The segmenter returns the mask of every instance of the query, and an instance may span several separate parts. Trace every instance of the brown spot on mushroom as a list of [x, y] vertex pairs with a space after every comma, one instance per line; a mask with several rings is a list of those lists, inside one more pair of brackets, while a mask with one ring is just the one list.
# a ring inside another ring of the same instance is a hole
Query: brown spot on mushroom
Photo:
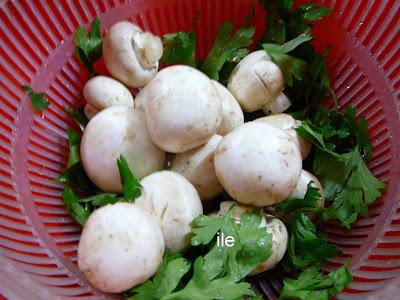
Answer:
[[166, 212], [168, 207], [168, 204], [166, 205], [165, 206], [162, 210], [161, 214], [160, 215], [160, 221], [163, 221], [165, 217]]
[[123, 139], [125, 141], [133, 141], [135, 139], [136, 135], [136, 133], [130, 129], [128, 128], [126, 133]]

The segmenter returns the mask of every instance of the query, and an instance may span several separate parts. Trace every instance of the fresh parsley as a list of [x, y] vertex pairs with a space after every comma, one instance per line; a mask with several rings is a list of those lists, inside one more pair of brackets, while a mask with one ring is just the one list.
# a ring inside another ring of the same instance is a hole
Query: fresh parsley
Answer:
[[119, 197], [115, 194], [109, 193], [102, 193], [92, 196], [85, 198], [80, 198], [69, 186], [65, 187], [62, 195], [64, 203], [68, 211], [74, 220], [83, 227], [93, 210], [101, 206], [104, 206], [108, 204], [113, 204], [119, 201], [123, 200], [123, 198]]
[[69, 142], [69, 157], [66, 169], [62, 173], [62, 174], [55, 179], [57, 181], [78, 189], [86, 194], [92, 194], [98, 192], [97, 188], [94, 185], [90, 180], [86, 174], [83, 168], [80, 156], [80, 145], [81, 139], [78, 133], [68, 128], [67, 130], [67, 134]]
[[330, 205], [323, 213], [323, 220], [338, 219], [343, 227], [349, 228], [357, 219], [359, 214], [368, 217], [368, 206], [381, 195], [381, 191], [386, 185], [372, 175], [365, 162], [369, 159], [371, 150], [367, 129], [368, 125], [364, 117], [357, 121], [355, 115], [355, 109], [348, 106], [342, 114], [328, 109], [321, 109], [316, 115], [314, 122], [307, 120], [303, 121], [302, 126], [296, 129], [299, 135], [311, 141], [317, 148], [312, 160], [313, 172], [320, 180], [325, 189], [326, 200]]
[[196, 35], [192, 29], [188, 32], [182, 31], [170, 34], [165, 34], [162, 41], [164, 46], [163, 55], [160, 62], [164, 64], [174, 64], [179, 63], [191, 66], [196, 67], [195, 53], [196, 43]]
[[[386, 185], [373, 176], [369, 170], [359, 152], [357, 147], [350, 152], [333, 157], [325, 153], [317, 153], [314, 165], [316, 177], [318, 175], [326, 190], [326, 197], [332, 204], [324, 211], [323, 216], [324, 220], [338, 219], [343, 227], [349, 228], [357, 219], [359, 214], [368, 218], [368, 206], [381, 196], [381, 191]], [[341, 176], [336, 176], [338, 171], [342, 171]]]
[[204, 61], [200, 69], [212, 79], [219, 81], [219, 73], [226, 62], [238, 62], [250, 52], [246, 48], [252, 43], [252, 39], [256, 29], [252, 27], [241, 27], [233, 33], [233, 24], [230, 22], [225, 22], [218, 30], [214, 44]]
[[[242, 217], [239, 224], [232, 221], [229, 210], [223, 217], [213, 217], [201, 215], [195, 218], [192, 223], [192, 237], [191, 242], [193, 246], [197, 246], [198, 254], [190, 271], [189, 270], [190, 265], [189, 261], [179, 256], [166, 255], [163, 262], [155, 276], [141, 285], [129, 291], [126, 295], [128, 300], [141, 299], [157, 299], [168, 300], [172, 299], [199, 300], [222, 299], [240, 299], [244, 296], [248, 296], [252, 299], [257, 299], [249, 284], [241, 280], [272, 254], [272, 237], [265, 229], [259, 227], [262, 219], [260, 211], [247, 212]], [[215, 240], [217, 231], [235, 237], [235, 244], [231, 247], [217, 247]]]
[[[332, 97], [336, 104], [336, 97], [331, 86], [326, 64], [326, 58], [330, 50], [329, 46], [322, 55], [316, 52], [309, 40], [303, 42], [290, 51], [290, 55], [284, 52], [284, 56], [272, 57], [273, 61], [282, 66], [284, 61], [289, 65], [289, 69], [281, 68], [286, 82], [285, 94], [289, 97], [292, 104], [290, 109], [293, 115], [298, 119], [302, 119], [312, 114], [315, 107], [319, 106], [331, 97]], [[293, 8], [294, 1], [288, 0], [260, 0], [266, 11], [266, 27], [265, 32], [260, 44], [272, 44], [276, 47], [291, 41], [295, 40], [304, 33], [310, 34], [312, 29], [313, 23], [320, 20], [331, 13], [331, 8], [321, 6], [316, 2], [305, 3]]]
[[88, 120], [83, 111], [83, 108], [74, 108], [76, 109], [71, 108], [67, 108], [66, 110], [69, 115], [71, 116], [82, 132], [83, 132], [88, 122]]
[[309, 3], [305, 3], [300, 5], [294, 10], [294, 14], [295, 14], [299, 15], [302, 20], [305, 21], [318, 21], [322, 19], [324, 17], [330, 15], [330, 14], [332, 10], [330, 7], [320, 7], [318, 3], [316, 2], [311, 2]]
[[70, 167], [75, 164], [81, 161], [80, 152], [80, 144], [81, 140], [79, 135], [75, 132], [68, 128], [67, 130], [67, 134], [69, 141], [69, 159], [66, 167]]
[[195, 260], [193, 268], [193, 275], [191, 279], [183, 289], [161, 298], [163, 300], [205, 300], [216, 299], [233, 300], [240, 299], [245, 296], [254, 296], [255, 294], [252, 290], [250, 284], [246, 282], [233, 282], [227, 274], [225, 277], [214, 278], [204, 270], [204, 258], [200, 256]]
[[191, 266], [191, 262], [184, 258], [179, 254], [173, 254], [167, 251], [160, 266], [152, 279], [147, 281], [139, 286], [132, 289], [124, 293], [127, 300], [157, 300], [171, 294], [181, 282], [182, 277], [188, 272]]
[[310, 299], [327, 300], [341, 291], [347, 285], [352, 281], [352, 277], [348, 269], [345, 265], [330, 273], [326, 276], [324, 276], [320, 269], [319, 265], [314, 265], [304, 270], [296, 279], [290, 278], [283, 279], [283, 288], [280, 295], [280, 300], [295, 299], [305, 300]]
[[311, 181], [307, 186], [307, 190], [305, 194], [303, 199], [295, 198], [289, 198], [277, 204], [272, 207], [272, 211], [279, 219], [284, 220], [289, 222], [293, 216], [296, 212], [301, 211], [307, 213], [307, 214], [312, 213], [321, 213], [321, 208], [316, 204], [321, 198], [318, 188], [313, 187]]
[[65, 187], [63, 193], [62, 192], [63, 201], [67, 210], [74, 220], [82, 226], [84, 226], [84, 225], [89, 217], [91, 210], [90, 206], [88, 204], [82, 205], [79, 198], [73, 191], [69, 186]]
[[265, 228], [259, 227], [262, 219], [260, 211], [246, 212], [241, 218], [240, 224], [237, 224], [231, 219], [229, 211], [224, 217], [211, 217], [202, 215], [194, 219], [192, 223], [193, 229], [192, 245], [209, 245], [218, 231], [226, 236], [231, 235], [235, 240], [233, 247], [218, 247], [216, 243], [212, 244], [210, 252], [205, 257], [205, 268], [212, 274], [219, 274], [222, 270], [223, 274], [229, 274], [235, 282], [244, 278], [262, 262], [266, 260], [272, 253], [272, 236], [266, 232]]
[[42, 112], [48, 107], [50, 103], [46, 98], [44, 93], [35, 93], [32, 88], [29, 85], [25, 84], [27, 85], [22, 85], [23, 90], [27, 93], [35, 110], [39, 111], [37, 112]]
[[288, 53], [294, 50], [298, 46], [303, 43], [311, 40], [312, 36], [308, 33], [304, 33], [293, 39], [281, 45], [275, 44], [266, 43], [262, 45], [267, 52], [271, 58], [279, 67], [282, 73], [284, 78], [285, 84], [292, 86], [293, 84], [293, 77], [300, 81], [302, 80], [302, 75], [306, 66], [306, 62], [303, 60], [290, 55]]
[[79, 157], [78, 157], [74, 148], [80, 144], [80, 140], [79, 136], [71, 131], [69, 131], [70, 143], [71, 147], [70, 154], [70, 160], [72, 161], [72, 165], [67, 168], [56, 180], [76, 188], [82, 193], [91, 195], [81, 198], [75, 194], [72, 189], [68, 186], [65, 187], [63, 193], [63, 199], [66, 207], [70, 214], [77, 222], [83, 226], [92, 211], [97, 208], [109, 204], [113, 204], [117, 202], [122, 202], [133, 201], [141, 195], [141, 186], [139, 181], [133, 174], [129, 167], [125, 158], [121, 155], [117, 160], [117, 164], [119, 169], [121, 180], [123, 187], [123, 195], [112, 193], [103, 193], [99, 191], [87, 177]]
[[331, 8], [320, 6], [318, 2], [313, 2], [302, 4], [293, 9], [294, 0], [261, 0], [261, 2], [267, 12], [266, 29], [262, 42], [275, 43], [280, 44], [287, 40], [293, 39], [295, 37], [304, 32], [310, 32], [312, 27], [312, 22], [318, 21], [331, 13]]
[[287, 270], [298, 269], [302, 269], [310, 265], [317, 263], [326, 263], [328, 258], [333, 257], [341, 253], [336, 247], [335, 245], [328, 243], [327, 238], [320, 235], [317, 232], [316, 226], [304, 212], [297, 212], [291, 221], [289, 228], [289, 241], [287, 253], [283, 266]]
[[126, 160], [121, 154], [117, 160], [117, 163], [121, 180], [121, 182], [123, 186], [123, 195], [125, 199], [126, 200], [131, 201], [137, 198], [141, 195], [141, 190], [142, 186], [140, 184], [139, 180], [135, 177]]
[[93, 64], [102, 56], [102, 45], [101, 24], [99, 19], [96, 16], [91, 27], [91, 31], [87, 32], [82, 26], [78, 26], [75, 36], [74, 41], [77, 48], [74, 53], [87, 69], [90, 74], [94, 74]]

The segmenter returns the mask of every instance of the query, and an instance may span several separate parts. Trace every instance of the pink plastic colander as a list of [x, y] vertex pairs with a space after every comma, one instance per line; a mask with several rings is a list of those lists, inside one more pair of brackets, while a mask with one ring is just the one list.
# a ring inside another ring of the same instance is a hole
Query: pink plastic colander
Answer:
[[[76, 252], [81, 228], [74, 223], [65, 211], [60, 197], [62, 186], [52, 181], [65, 167], [68, 155], [66, 128], [73, 125], [64, 108], [81, 104], [82, 88], [89, 75], [72, 54], [74, 50], [73, 36], [79, 23], [88, 28], [96, 15], [101, 19], [103, 32], [116, 22], [127, 19], [156, 34], [188, 30], [197, 12], [201, 14], [195, 29], [198, 37], [197, 53], [203, 57], [211, 46], [218, 26], [226, 20], [232, 20], [238, 26], [251, 11], [252, 0], [116, 0], [68, 1], [60, 0], [32, 1], [0, 1], [0, 51], [1, 57], [0, 80], [0, 294], [9, 299], [104, 299], [113, 297], [95, 290], [87, 282], [76, 266]], [[374, 175], [389, 185], [383, 197], [370, 207], [370, 217], [358, 221], [350, 232], [332, 224], [323, 229], [331, 239], [344, 253], [331, 260], [324, 268], [330, 270], [347, 261], [355, 280], [337, 297], [341, 299], [359, 299], [363, 298], [400, 299], [400, 243], [400, 108], [399, 104], [400, 88], [400, 2], [396, 0], [366, 0], [360, 1], [336, 0], [323, 0], [322, 4], [333, 8], [333, 14], [314, 27], [315, 45], [321, 49], [329, 44], [333, 46], [328, 62], [333, 85], [341, 105], [352, 104], [368, 119], [373, 151], [370, 167]], [[20, 85], [30, 83], [34, 90], [45, 92], [52, 105], [42, 114], [34, 113], [29, 100], [22, 90]], [[262, 276], [252, 280], [257, 291], [272, 299], [279, 295], [280, 282]], [[256, 5], [256, 37], [260, 36], [265, 23], [261, 7]]]

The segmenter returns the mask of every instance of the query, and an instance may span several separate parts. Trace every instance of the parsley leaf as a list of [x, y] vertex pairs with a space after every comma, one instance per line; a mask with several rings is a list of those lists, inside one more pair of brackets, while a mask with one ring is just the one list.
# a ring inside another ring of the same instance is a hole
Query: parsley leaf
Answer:
[[229, 274], [234, 282], [236, 282], [242, 279], [254, 270], [259, 264], [267, 259], [272, 254], [272, 237], [263, 227], [259, 227], [261, 223], [261, 211], [247, 212], [241, 216], [240, 224], [236, 224], [230, 217], [230, 210], [222, 217], [218, 217], [200, 216], [194, 219], [192, 223], [193, 228], [192, 245], [206, 245], [211, 243], [218, 231], [225, 236], [232, 236], [236, 243], [231, 247], [220, 247], [215, 242], [205, 257], [204, 268], [211, 277], [223, 274]]
[[246, 49], [252, 42], [252, 38], [256, 30], [252, 27], [241, 27], [232, 34], [233, 28], [233, 24], [230, 22], [225, 22], [218, 30], [216, 39], [213, 46], [201, 67], [201, 70], [208, 75], [211, 79], [218, 80], [219, 78], [219, 73], [226, 62], [238, 62], [250, 52]]
[[54, 180], [77, 188], [86, 193], [94, 193], [98, 191], [98, 190], [90, 180], [86, 174], [83, 168], [80, 156], [80, 136], [75, 132], [68, 128], [67, 130], [67, 134], [69, 141], [69, 157], [67, 167], [60, 176], [59, 176]]
[[137, 198], [141, 195], [141, 189], [142, 187], [139, 181], [134, 175], [127, 162], [124, 156], [120, 155], [118, 159], [117, 158], [117, 163], [121, 180], [121, 182], [123, 186], [123, 195], [125, 200], [133, 200]]
[[356, 109], [351, 106], [347, 106], [344, 111], [344, 117], [345, 123], [349, 129], [354, 135], [355, 140], [360, 150], [360, 153], [366, 161], [369, 161], [371, 154], [371, 149], [372, 149], [368, 132], [368, 123], [363, 115], [362, 115], [357, 123], [356, 116]]
[[290, 220], [294, 213], [301, 210], [301, 211], [309, 213], [315, 213], [321, 211], [321, 208], [318, 207], [317, 203], [321, 198], [319, 191], [319, 189], [312, 186], [312, 182], [308, 183], [306, 192], [303, 199], [295, 198], [289, 198], [277, 204], [272, 207], [274, 213], [279, 219], [286, 220]]
[[183, 258], [178, 254], [173, 254], [169, 252], [166, 252], [161, 265], [152, 279], [147, 281], [139, 286], [132, 289], [125, 293], [128, 300], [154, 300], [163, 299], [163, 297], [168, 295], [176, 289], [182, 278], [189, 270], [191, 263], [187, 259]]
[[163, 37], [163, 47], [164, 45], [163, 55], [160, 62], [166, 64], [174, 64], [179, 63], [191, 66], [196, 67], [195, 55], [196, 41], [196, 35], [192, 30], [188, 32], [182, 31], [170, 34], [165, 34]]
[[[357, 146], [352, 152], [340, 155], [334, 163], [326, 164], [321, 164], [322, 160], [316, 166], [316, 171], [322, 180], [322, 183], [328, 182], [330, 189], [327, 194], [327, 199], [331, 201], [332, 205], [325, 210], [323, 214], [323, 220], [338, 219], [344, 227], [349, 228], [358, 219], [358, 213], [368, 218], [368, 206], [381, 196], [380, 190], [385, 188], [385, 184], [373, 176], [370, 172], [359, 152]], [[329, 175], [343, 169], [343, 177], [338, 179], [333, 175]], [[326, 155], [320, 154], [324, 158]]]
[[89, 206], [87, 205], [82, 205], [78, 196], [74, 193], [70, 187], [65, 187], [63, 193], [62, 192], [63, 201], [68, 211], [75, 221], [81, 225], [83, 227], [89, 217], [91, 210]]
[[329, 16], [332, 10], [332, 9], [328, 7], [317, 7], [319, 4], [315, 2], [311, 2], [309, 3], [305, 3], [300, 5], [295, 9], [294, 13], [296, 13], [301, 16], [302, 20], [307, 21], [316, 21], [320, 20], [325, 16]]
[[273, 62], [277, 64], [282, 72], [286, 85], [293, 86], [293, 77], [297, 79], [297, 80], [301, 80], [304, 69], [306, 65], [306, 62], [302, 60], [287, 54], [287, 53], [292, 51], [298, 46], [303, 43], [311, 40], [312, 36], [308, 33], [304, 33], [293, 39], [281, 45], [277, 44], [273, 44], [267, 43], [262, 45], [267, 52], [270, 56]]
[[22, 85], [23, 90], [27, 93], [35, 110], [39, 111], [37, 112], [42, 112], [49, 106], [50, 102], [45, 98], [45, 94], [43, 93], [35, 93], [32, 88], [28, 85]]
[[117, 194], [113, 193], [100, 193], [95, 195], [80, 199], [79, 202], [82, 203], [90, 203], [92, 206], [97, 207], [104, 206], [108, 204], [113, 204], [119, 201], [121, 201], [121, 199]]
[[[312, 122], [307, 120], [307, 131], [310, 133], [320, 134], [329, 148], [333, 149], [334, 147], [336, 153], [345, 153], [350, 151], [357, 145], [363, 158], [367, 161], [370, 159], [371, 151], [371, 146], [368, 131], [368, 124], [366, 120], [362, 115], [357, 122], [356, 115], [356, 109], [351, 106], [347, 106], [342, 113], [334, 110], [325, 108], [320, 108], [317, 110]], [[303, 134], [307, 134], [305, 131]]]
[[84, 198], [79, 198], [73, 191], [70, 187], [65, 187], [62, 195], [64, 203], [68, 211], [73, 218], [73, 219], [83, 227], [93, 210], [99, 207], [104, 206], [108, 204], [113, 204], [120, 201], [123, 201], [124, 199], [113, 193], [101, 193], [91, 196]]
[[230, 270], [231, 276], [237, 280], [239, 280], [243, 278], [253, 271], [260, 263], [268, 259], [272, 253], [272, 235], [267, 233], [265, 228], [260, 226], [262, 220], [261, 211], [256, 212], [247, 212], [242, 216], [240, 224], [237, 231], [238, 239], [240, 248], [237, 249], [237, 253], [230, 262]]
[[[240, 223], [235, 223], [231, 217], [229, 210], [223, 217], [211, 217], [203, 215], [196, 217], [192, 223], [192, 245], [201, 246], [197, 250], [208, 251], [204, 256], [199, 255], [195, 260], [193, 267], [190, 273], [183, 277], [188, 272], [189, 262], [179, 257], [167, 255], [155, 277], [130, 291], [126, 295], [129, 300], [140, 299], [183, 300], [240, 299], [244, 296], [249, 296], [249, 299], [258, 299], [248, 283], [241, 281], [246, 276], [271, 255], [272, 249], [272, 237], [264, 228], [260, 228], [261, 220], [261, 211], [246, 212], [241, 218]], [[218, 232], [233, 236], [235, 241], [233, 247], [218, 246], [214, 238]]]
[[69, 155], [69, 161], [68, 159], [67, 167], [69, 167], [81, 161], [80, 152], [80, 144], [81, 140], [78, 134], [70, 129], [71, 128], [67, 128], [67, 133], [69, 141], [69, 150], [70, 148]]
[[65, 187], [63, 193], [63, 197], [66, 208], [74, 219], [83, 226], [90, 214], [95, 208], [118, 202], [132, 201], [141, 195], [141, 186], [138, 179], [133, 174], [129, 168], [125, 158], [121, 155], [117, 160], [117, 162], [124, 191], [123, 196], [113, 193], [99, 193], [98, 189], [93, 184], [88, 178], [82, 166], [79, 153], [80, 139], [76, 133], [70, 130], [67, 131], [70, 142], [70, 160], [69, 167], [56, 180], [79, 188], [85, 192], [97, 193], [80, 199], [73, 191], [70, 187]]
[[83, 132], [88, 122], [88, 120], [84, 113], [82, 108], [73, 109], [71, 108], [67, 108], [66, 110], [68, 113], [73, 119], [77, 125], [78, 125], [82, 132]]
[[310, 299], [327, 300], [338, 293], [347, 285], [352, 281], [352, 277], [347, 267], [348, 266], [343, 266], [325, 276], [321, 273], [319, 266], [315, 265], [304, 270], [296, 279], [288, 278], [284, 279], [283, 286], [280, 296], [280, 300], [291, 299], [296, 299], [305, 300]]
[[90, 74], [94, 73], [93, 67], [93, 63], [97, 60], [102, 56], [102, 45], [101, 26], [100, 21], [96, 16], [91, 27], [91, 31], [87, 32], [82, 26], [78, 26], [75, 36], [74, 41], [77, 48], [74, 53], [78, 58], [86, 67]]
[[72, 187], [76, 187], [85, 193], [89, 193], [90, 194], [94, 193], [98, 190], [90, 180], [87, 175], [83, 168], [82, 162], [78, 162], [64, 170], [61, 175], [56, 178], [55, 181], [66, 184]]
[[315, 124], [306, 119], [297, 130], [299, 135], [311, 141], [318, 148], [312, 161], [314, 173], [320, 180], [325, 189], [326, 201], [331, 204], [323, 213], [323, 220], [338, 219], [343, 227], [349, 228], [357, 219], [359, 214], [368, 217], [368, 206], [376, 200], [381, 194], [380, 190], [386, 186], [371, 174], [364, 160], [369, 158], [371, 149], [367, 129], [368, 125], [363, 117], [358, 123], [355, 117], [355, 111], [352, 107], [348, 107], [343, 114], [327, 109], [320, 110], [315, 117]]
[[286, 38], [286, 28], [285, 21], [277, 14], [273, 14], [268, 16], [266, 23], [266, 25], [265, 40], [276, 44], [281, 44], [285, 42]]
[[217, 233], [219, 231], [224, 228], [228, 222], [230, 227], [234, 225], [230, 224], [232, 222], [228, 214], [224, 218], [207, 216], [208, 215], [200, 215], [195, 218], [192, 222], [192, 233], [191, 244], [192, 246], [207, 245], [211, 242]]
[[165, 300], [204, 300], [217, 299], [232, 300], [239, 299], [245, 296], [253, 296], [255, 295], [251, 288], [250, 284], [246, 282], [242, 282], [236, 283], [231, 281], [231, 277], [227, 276], [215, 279], [211, 278], [208, 273], [204, 271], [204, 258], [200, 256], [195, 260], [193, 270], [193, 276], [186, 286], [182, 289], [160, 299]]
[[290, 236], [288, 250], [283, 266], [286, 270], [295, 269], [301, 269], [309, 265], [316, 263], [323, 263], [327, 262], [327, 258], [335, 256], [341, 253], [334, 244], [329, 244], [326, 238], [318, 235], [315, 225], [304, 212], [297, 212], [293, 218], [289, 227]]

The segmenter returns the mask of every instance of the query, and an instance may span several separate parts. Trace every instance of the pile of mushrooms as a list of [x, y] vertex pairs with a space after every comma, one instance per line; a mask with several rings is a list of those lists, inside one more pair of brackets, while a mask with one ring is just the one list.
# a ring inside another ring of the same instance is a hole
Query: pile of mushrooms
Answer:
[[[83, 134], [80, 151], [84, 169], [94, 184], [104, 192], [123, 192], [116, 161], [121, 154], [125, 157], [130, 168], [141, 181], [142, 195], [133, 202], [110, 204], [96, 210], [89, 218], [83, 229], [78, 251], [78, 266], [93, 286], [105, 292], [121, 292], [142, 283], [155, 274], [166, 249], [173, 252], [184, 252], [189, 246], [192, 219], [204, 212], [202, 202], [212, 203], [224, 189], [232, 200], [220, 203], [220, 209], [216, 216], [224, 215], [232, 205], [231, 216], [238, 223], [243, 213], [254, 208], [274, 205], [290, 197], [303, 198], [310, 182], [323, 193], [323, 189], [317, 178], [302, 168], [302, 162], [311, 150], [311, 144], [297, 135], [295, 129], [302, 123], [284, 112], [291, 105], [284, 92], [283, 73], [264, 50], [249, 53], [234, 69], [226, 87], [194, 68], [181, 65], [170, 66], [158, 71], [159, 61], [163, 50], [160, 38], [125, 20], [112, 26], [105, 37], [103, 47], [105, 65], [113, 77], [97, 76], [85, 83], [83, 94], [86, 101], [84, 112], [90, 120]], [[272, 268], [281, 260], [287, 248], [288, 236], [284, 223], [270, 215], [265, 215], [260, 226], [273, 235], [272, 255], [251, 274], [256, 274]], [[244, 112], [251, 112], [262, 109], [267, 116], [244, 123]], [[168, 171], [164, 169], [167, 152], [174, 155]], [[141, 88], [135, 98], [130, 88]], [[322, 197], [318, 205], [325, 205]]]

